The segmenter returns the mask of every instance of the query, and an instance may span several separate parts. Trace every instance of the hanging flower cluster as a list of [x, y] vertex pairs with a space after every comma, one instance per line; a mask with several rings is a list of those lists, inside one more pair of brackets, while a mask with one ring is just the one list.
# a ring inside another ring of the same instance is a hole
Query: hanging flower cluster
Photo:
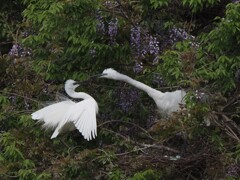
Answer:
[[10, 50], [9, 53], [10, 56], [13, 57], [18, 58], [23, 57], [30, 56], [32, 53], [30, 49], [23, 48], [22, 46], [18, 44], [14, 44]]
[[100, 11], [97, 11], [96, 15], [97, 23], [96, 28], [98, 33], [101, 34], [105, 34], [106, 33], [106, 29], [103, 16], [101, 15]]
[[140, 26], [132, 26], [131, 29], [130, 37], [130, 41], [132, 49], [132, 52], [135, 59], [135, 64], [134, 69], [133, 67], [134, 72], [138, 73], [142, 71], [143, 67], [142, 64], [142, 60], [145, 60], [149, 58], [149, 56], [153, 56], [152, 64], [156, 64], [158, 61], [158, 57], [160, 52], [159, 43], [159, 42], [156, 37], [153, 36], [148, 34], [149, 33], [143, 33]]
[[[174, 43], [179, 41], [188, 40], [192, 41], [196, 38], [195, 37], [186, 32], [184, 29], [178, 28], [172, 28], [169, 32], [170, 34], [170, 38], [169, 36], [170, 42], [171, 44], [175, 44]], [[193, 46], [198, 46], [198, 44], [193, 42], [192, 45]]]
[[110, 44], [115, 44], [116, 40], [116, 36], [118, 32], [118, 19], [116, 18], [112, 20], [111, 20], [108, 25], [108, 34], [110, 37]]
[[141, 27], [139, 26], [133, 26], [131, 29], [130, 39], [131, 45], [133, 49], [133, 54], [136, 55], [137, 58], [146, 58], [147, 55], [154, 55], [154, 57], [158, 56], [159, 54], [159, 42], [156, 37], [153, 36], [148, 34], [149, 33], [142, 33], [141, 31]]
[[129, 111], [132, 106], [133, 108], [133, 106], [139, 98], [139, 91], [136, 89], [120, 89], [118, 93], [119, 95], [119, 102], [118, 104], [121, 109], [126, 112], [128, 112]]

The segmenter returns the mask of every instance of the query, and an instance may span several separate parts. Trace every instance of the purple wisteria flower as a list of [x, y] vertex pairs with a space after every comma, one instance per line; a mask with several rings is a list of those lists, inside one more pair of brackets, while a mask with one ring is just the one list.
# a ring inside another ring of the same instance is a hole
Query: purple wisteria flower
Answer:
[[199, 44], [196, 42], [194, 42], [195, 38], [193, 35], [191, 35], [184, 30], [185, 29], [178, 28], [174, 28], [169, 31], [170, 35], [169, 40], [170, 38], [170, 43], [172, 44], [179, 41], [186, 40], [190, 40], [191, 44], [190, 42], [191, 46], [195, 47], [199, 47]]
[[137, 89], [120, 89], [118, 93], [119, 95], [119, 102], [118, 104], [121, 109], [126, 112], [128, 112], [132, 106], [136, 103], [139, 98], [139, 90]]
[[103, 5], [108, 8], [110, 9], [115, 8], [120, 4], [116, 1], [105, 1]]
[[195, 90], [195, 97], [198, 102], [203, 103], [208, 103], [210, 99], [209, 95], [203, 91], [201, 90]]
[[149, 49], [148, 50], [150, 54], [157, 55], [159, 54], [159, 42], [156, 37], [150, 36], [148, 38], [149, 46], [148, 44], [149, 48], [148, 46]]
[[154, 74], [153, 75], [153, 82], [161, 86], [162, 87], [166, 86], [166, 84], [162, 76], [161, 75], [161, 74], [156, 73]]
[[14, 44], [9, 52], [9, 55], [12, 57], [19, 57], [17, 58], [22, 57], [31, 56], [32, 52], [30, 49], [23, 48], [22, 46], [18, 44]]
[[229, 177], [239, 177], [240, 169], [240, 164], [234, 164], [230, 165], [227, 169], [227, 173], [226, 176]]
[[174, 28], [170, 30], [170, 39], [174, 42], [182, 40], [191, 40], [195, 38], [195, 37], [187, 33], [184, 29], [178, 28]]
[[31, 35], [35, 34], [33, 30], [34, 29], [28, 28], [24, 29], [21, 33], [21, 35], [24, 39], [25, 38]]
[[131, 45], [136, 52], [136, 54], [139, 58], [141, 50], [141, 31], [140, 26], [132, 26], [131, 30], [130, 39]]
[[146, 59], [147, 56], [149, 55], [153, 56], [153, 62], [155, 65], [158, 61], [158, 56], [160, 52], [159, 43], [160, 42], [156, 39], [158, 38], [147, 33], [142, 33], [141, 31], [141, 27], [139, 26], [132, 26], [131, 28], [130, 41], [133, 51], [132, 50], [133, 55], [136, 59], [138, 63], [141, 63], [141, 60]]
[[144, 39], [144, 43], [142, 45], [141, 55], [144, 59], [147, 54], [154, 55], [155, 55], [156, 58], [159, 54], [159, 42], [156, 37], [154, 37], [148, 34], [146, 34]]
[[116, 40], [116, 38], [115, 40], [118, 30], [118, 19], [116, 18], [114, 19], [109, 22], [108, 29], [108, 33], [110, 37], [111, 43], [112, 44], [114, 44]]
[[143, 68], [143, 66], [141, 62], [139, 63], [140, 62], [136, 62], [133, 68], [133, 70], [135, 73], [139, 73], [142, 72]]
[[101, 15], [100, 11], [97, 11], [96, 17], [97, 21], [97, 25], [96, 26], [97, 32], [99, 32], [101, 34], [105, 34], [106, 33], [106, 29], [103, 16]]
[[9, 52], [9, 55], [12, 56], [18, 56], [19, 54], [20, 47], [16, 44], [14, 44]]

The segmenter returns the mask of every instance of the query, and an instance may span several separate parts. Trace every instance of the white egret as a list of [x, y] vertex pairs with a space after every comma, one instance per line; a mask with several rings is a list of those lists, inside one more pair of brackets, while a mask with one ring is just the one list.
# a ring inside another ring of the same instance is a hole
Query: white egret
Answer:
[[43, 126], [48, 129], [55, 129], [54, 133], [52, 134], [51, 139], [57, 137], [61, 133], [78, 129], [86, 140], [90, 140], [94, 139], [97, 135], [97, 128], [96, 115], [98, 112], [98, 105], [96, 101], [89, 95], [83, 92], [75, 92], [75, 89], [80, 85], [76, 81], [72, 80], [67, 80], [65, 84], [65, 90], [68, 95], [73, 98], [79, 98], [84, 100], [76, 103], [69, 99], [47, 106], [31, 114], [32, 115], [32, 119], [37, 120], [44, 122]]
[[186, 92], [182, 90], [178, 90], [170, 92], [162, 92], [152, 88], [144, 84], [125, 75], [120, 73], [115, 70], [111, 68], [109, 68], [104, 70], [102, 74], [99, 75], [100, 77], [110, 79], [116, 80], [123, 81], [130, 84], [135, 87], [146, 92], [155, 102], [160, 112], [163, 116], [168, 116], [173, 112], [175, 112], [179, 110], [180, 106], [179, 104], [184, 104], [184, 97], [186, 94]]

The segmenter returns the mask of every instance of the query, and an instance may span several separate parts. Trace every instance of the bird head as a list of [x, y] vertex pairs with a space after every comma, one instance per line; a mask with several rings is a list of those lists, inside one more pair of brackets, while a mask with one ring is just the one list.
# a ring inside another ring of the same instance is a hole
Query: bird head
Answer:
[[70, 79], [66, 81], [65, 84], [65, 90], [68, 91], [74, 91], [79, 85], [79, 83], [78, 82], [71, 79]]
[[99, 74], [100, 78], [104, 78], [113, 79], [117, 80], [121, 74], [115, 70], [111, 68], [107, 68], [109, 69], [105, 69], [100, 75]]

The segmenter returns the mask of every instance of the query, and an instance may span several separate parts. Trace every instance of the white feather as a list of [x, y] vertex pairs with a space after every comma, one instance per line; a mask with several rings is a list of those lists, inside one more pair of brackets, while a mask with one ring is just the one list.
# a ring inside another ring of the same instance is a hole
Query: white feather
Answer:
[[32, 114], [32, 119], [37, 120], [44, 122], [43, 126], [47, 128], [55, 128], [66, 113], [68, 109], [72, 107], [75, 103], [69, 100], [70, 101], [64, 101], [50, 105], [39, 110], [33, 113]]
[[180, 105], [178, 104], [184, 104], [185, 102], [185, 98], [186, 92], [183, 90], [178, 90], [170, 92], [162, 92], [150, 87], [143, 83], [133, 79], [130, 77], [126, 75], [122, 74], [111, 68], [109, 68], [104, 70], [100, 77], [105, 78], [122, 81], [126, 82], [139, 89], [146, 92], [155, 102], [160, 112], [163, 116], [167, 116], [171, 115], [172, 112], [176, 112], [180, 109]]
[[56, 137], [64, 128], [65, 124], [69, 123], [73, 123], [75, 126], [82, 134], [85, 139], [90, 140], [94, 139], [97, 135], [96, 113], [97, 114], [98, 113], [98, 109], [94, 108], [98, 105], [97, 104], [95, 100], [89, 98], [75, 104], [71, 106], [65, 114], [61, 122], [60, 121], [51, 138], [51, 139]]
[[32, 114], [32, 119], [37, 120], [44, 122], [43, 126], [47, 128], [53, 129], [56, 128], [50, 139], [57, 137], [57, 135], [66, 131], [71, 131], [77, 128], [82, 134], [85, 139], [90, 140], [94, 139], [97, 135], [97, 128], [96, 115], [98, 112], [98, 105], [96, 101], [89, 95], [85, 93], [81, 92], [75, 92], [75, 88], [80, 85], [76, 85], [76, 82], [72, 80], [68, 80], [65, 84], [65, 90], [70, 97], [77, 98], [85, 99], [76, 103], [70, 100], [70, 99], [50, 105], [39, 110], [33, 113]]

